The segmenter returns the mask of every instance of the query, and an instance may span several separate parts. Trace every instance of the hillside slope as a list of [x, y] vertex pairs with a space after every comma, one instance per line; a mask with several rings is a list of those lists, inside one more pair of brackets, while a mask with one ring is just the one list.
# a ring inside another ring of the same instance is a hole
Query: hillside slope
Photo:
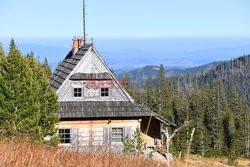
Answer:
[[[213, 69], [221, 62], [215, 62], [204, 65], [190, 68], [171, 67], [165, 67], [166, 78], [167, 77], [173, 77], [180, 76], [184, 76], [188, 74], [193, 74], [197, 75], [211, 70], [212, 69]], [[137, 69], [130, 71], [126, 73], [120, 74], [118, 75], [121, 79], [124, 74], [128, 75], [130, 79], [135, 80], [145, 80], [149, 78], [150, 75], [153, 78], [151, 79], [156, 79], [158, 75], [160, 67], [158, 66], [150, 65], [139, 68], [135, 68]]]
[[226, 87], [227, 87], [231, 84], [235, 84], [241, 96], [245, 98], [246, 102], [250, 105], [250, 55], [246, 55], [229, 61], [225, 61], [218, 64], [215, 68], [210, 70], [206, 72], [204, 72], [198, 75], [190, 74], [178, 78], [183, 86], [187, 89], [191, 85], [195, 87], [197, 86], [199, 87], [207, 83], [212, 83], [210, 82], [221, 80], [223, 81]]

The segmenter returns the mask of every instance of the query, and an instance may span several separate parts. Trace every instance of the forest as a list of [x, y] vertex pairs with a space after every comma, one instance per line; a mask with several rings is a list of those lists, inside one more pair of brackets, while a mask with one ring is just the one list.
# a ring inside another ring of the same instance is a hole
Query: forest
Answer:
[[206, 84], [210, 84], [214, 81], [222, 81], [225, 87], [226, 91], [226, 93], [228, 93], [231, 85], [235, 84], [240, 95], [250, 106], [250, 87], [249, 89], [250, 83], [250, 55], [246, 55], [231, 60], [229, 61], [218, 62], [212, 63], [215, 65], [211, 68], [206, 68], [202, 70], [198, 70], [191, 72], [187, 73], [187, 74], [182, 76], [172, 77], [169, 79], [175, 81], [179, 80], [182, 86], [187, 91], [190, 87], [199, 88], [205, 85]]
[[[124, 75], [124, 86], [132, 97], [139, 103], [162, 115], [169, 120], [180, 127], [185, 121], [190, 122], [188, 126], [181, 129], [173, 140], [171, 151], [177, 155], [185, 155], [188, 148], [188, 143], [190, 139], [192, 130], [195, 130], [191, 147], [191, 153], [207, 157], [216, 157], [227, 156], [231, 158], [242, 157], [250, 157], [250, 110], [247, 104], [246, 94], [242, 94], [240, 80], [234, 80], [231, 74], [239, 74], [242, 81], [248, 80], [242, 75], [248, 63], [248, 72], [249, 70], [249, 56], [234, 60], [228, 68], [228, 62], [223, 63], [216, 67], [216, 70], [212, 70], [206, 73], [202, 73], [198, 75], [189, 75], [187, 76], [167, 78], [162, 64], [160, 68], [157, 79], [148, 78], [145, 82], [137, 81], [130, 81], [129, 75]], [[241, 70], [235, 70], [237, 64], [239, 69]], [[245, 87], [248, 91], [250, 87]], [[225, 80], [229, 78], [230, 76], [230, 80]]]

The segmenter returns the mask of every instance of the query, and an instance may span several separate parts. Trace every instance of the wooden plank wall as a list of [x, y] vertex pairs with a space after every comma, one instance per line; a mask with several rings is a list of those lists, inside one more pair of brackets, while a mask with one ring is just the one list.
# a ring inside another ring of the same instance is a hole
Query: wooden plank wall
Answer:
[[111, 128], [124, 128], [125, 132], [125, 135], [129, 135], [132, 136], [132, 135], [135, 131], [137, 127], [140, 127], [140, 123], [139, 120], [111, 120], [111, 122], [108, 120], [101, 120], [99, 121], [62, 121], [56, 126], [59, 128], [67, 128], [71, 129], [71, 144], [61, 144], [61, 146], [79, 146], [83, 147], [96, 146], [100, 146], [112, 144], [109, 137], [106, 136], [111, 134]]
[[[91, 100], [100, 101], [105, 101], [109, 100], [116, 101], [127, 101], [129, 100], [122, 90], [120, 89], [111, 89], [110, 92], [110, 97], [106, 98], [100, 98], [100, 96], [94, 96], [91, 98], [88, 97], [86, 98], [77, 99], [73, 98], [73, 87], [77, 85], [84, 86], [83, 82], [75, 82], [68, 79], [66, 79], [63, 84], [61, 88], [57, 92], [59, 96], [59, 101], [79, 101], [79, 100], [83, 101], [83, 100], [87, 101]], [[98, 57], [94, 52], [95, 51], [89, 51], [82, 59], [72, 72], [71, 75], [77, 73], [103, 73], [108, 72], [108, 71], [101, 61], [100, 61]], [[114, 81], [115, 87], [119, 87], [118, 86]], [[98, 92], [94, 92], [97, 94], [100, 94], [99, 89]], [[89, 90], [84, 90], [87, 91]]]

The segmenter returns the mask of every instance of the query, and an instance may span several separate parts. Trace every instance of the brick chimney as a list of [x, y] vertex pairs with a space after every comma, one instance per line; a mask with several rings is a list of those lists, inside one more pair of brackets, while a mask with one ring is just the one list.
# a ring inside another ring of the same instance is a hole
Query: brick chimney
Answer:
[[74, 55], [83, 44], [84, 46], [84, 38], [82, 37], [74, 37], [73, 40], [73, 46], [72, 51]]

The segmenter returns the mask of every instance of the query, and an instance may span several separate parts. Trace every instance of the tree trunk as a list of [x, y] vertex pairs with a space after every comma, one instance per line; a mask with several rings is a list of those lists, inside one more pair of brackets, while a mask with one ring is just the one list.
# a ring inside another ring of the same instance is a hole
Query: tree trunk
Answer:
[[187, 153], [187, 158], [189, 158], [190, 154], [191, 146], [193, 138], [194, 132], [195, 132], [195, 128], [193, 128], [192, 131], [189, 143]]

